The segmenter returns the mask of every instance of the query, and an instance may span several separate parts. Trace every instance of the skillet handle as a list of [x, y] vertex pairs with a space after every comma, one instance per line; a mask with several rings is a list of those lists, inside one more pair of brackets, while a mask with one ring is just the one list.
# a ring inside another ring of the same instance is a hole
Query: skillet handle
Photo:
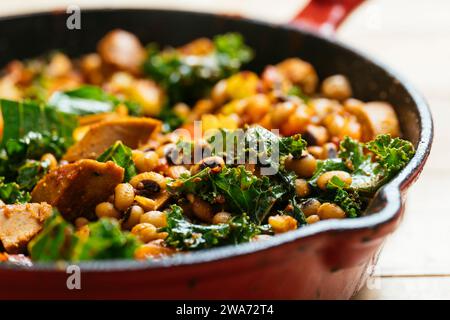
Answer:
[[357, 6], [361, 4], [365, 0], [310, 0], [306, 7], [299, 13], [297, 15], [290, 23], [292, 25], [308, 29], [327, 35], [332, 35], [344, 20]]

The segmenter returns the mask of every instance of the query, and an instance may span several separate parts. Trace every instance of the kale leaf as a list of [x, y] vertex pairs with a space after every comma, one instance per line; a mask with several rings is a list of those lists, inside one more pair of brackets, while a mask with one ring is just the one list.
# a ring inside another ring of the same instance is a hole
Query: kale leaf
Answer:
[[47, 132], [41, 133], [30, 131], [23, 137], [19, 139], [11, 139], [5, 142], [3, 145], [2, 155], [0, 159], [0, 174], [7, 176], [16, 171], [14, 169], [21, 165], [25, 160], [30, 159], [36, 160], [46, 153], [51, 153], [58, 159], [62, 156], [70, 144], [65, 138], [57, 136], [56, 134]]
[[45, 222], [41, 232], [28, 243], [28, 251], [33, 261], [43, 261], [70, 260], [74, 246], [78, 240], [78, 238], [74, 233], [73, 226], [68, 222], [63, 219], [56, 209], [53, 209], [53, 213]]
[[[280, 162], [282, 158], [291, 155], [296, 158], [300, 157], [302, 153], [306, 148], [306, 141], [302, 139], [300, 134], [287, 137], [281, 137], [270, 131], [258, 125], [254, 125], [247, 128], [245, 132], [221, 129], [214, 135], [210, 136], [207, 141], [210, 145], [212, 150], [212, 154], [226, 158], [228, 163], [238, 163], [249, 162], [249, 160], [256, 161], [259, 166], [264, 167], [271, 167], [274, 172], [278, 172], [280, 167]], [[234, 159], [229, 159], [231, 155]]]
[[241, 65], [250, 61], [253, 55], [251, 49], [246, 46], [241, 35], [234, 33], [216, 36], [213, 41], [214, 47], [212, 53], [204, 56], [187, 56], [174, 49], [160, 51], [154, 43], [148, 47], [148, 56], [143, 67], [145, 73], [160, 84], [165, 89], [168, 96], [170, 105], [179, 102], [192, 102], [207, 95], [214, 84], [221, 79], [228, 77], [240, 70]]
[[24, 203], [28, 202], [31, 198], [30, 194], [26, 191], [22, 190], [20, 186], [17, 183], [13, 182], [5, 183], [4, 181], [4, 177], [0, 177], [0, 198], [3, 202], [7, 204]]
[[[376, 139], [365, 144], [350, 138], [346, 137], [341, 141], [339, 149], [338, 158], [334, 159], [319, 160], [317, 168], [309, 183], [312, 187], [317, 189], [317, 180], [319, 176], [325, 172], [335, 170], [342, 170], [350, 173], [352, 178], [352, 184], [348, 187], [341, 181], [337, 177], [333, 177], [327, 186], [328, 190], [319, 195], [322, 199], [336, 203], [345, 211], [348, 217], [354, 217], [359, 216], [364, 208], [365, 204], [364, 198], [372, 196], [375, 191], [389, 180], [405, 166], [414, 154], [414, 148], [410, 142], [397, 138], [391, 138], [390, 135], [379, 135]], [[374, 154], [374, 159], [371, 155], [370, 152]]]
[[191, 223], [184, 218], [182, 208], [176, 205], [172, 205], [167, 212], [167, 226], [160, 230], [167, 232], [169, 236], [164, 240], [169, 246], [185, 250], [194, 250], [214, 247], [227, 244], [236, 244], [250, 241], [250, 239], [261, 232], [261, 228], [251, 222], [247, 215], [243, 215], [234, 217], [227, 223], [212, 225], [203, 225]]
[[167, 104], [162, 107], [160, 114], [156, 117], [159, 119], [163, 122], [163, 132], [169, 132], [178, 128], [185, 122], [185, 119], [184, 119], [175, 113], [172, 108], [171, 108]]
[[38, 181], [48, 170], [48, 162], [38, 161], [46, 153], [52, 153], [56, 158], [60, 158], [72, 142], [72, 133], [78, 124], [76, 117], [59, 111], [42, 104], [31, 102], [17, 102], [6, 100], [0, 100], [0, 108], [4, 124], [2, 140], [0, 147], [0, 174], [3, 192], [0, 193], [0, 199], [7, 203], [25, 202], [30, 197], [28, 193]]
[[377, 136], [375, 140], [371, 141], [366, 144], [367, 149], [375, 154], [377, 162], [384, 168], [388, 176], [391, 177], [400, 171], [411, 159], [415, 153], [414, 148], [411, 142], [398, 138], [392, 138], [390, 135], [386, 134]]
[[115, 105], [114, 99], [103, 91], [101, 88], [94, 86], [83, 86], [76, 89], [68, 91], [56, 91], [50, 98], [48, 104], [55, 107], [59, 110], [70, 114], [81, 115], [93, 114], [107, 112], [111, 112]]
[[72, 251], [70, 260], [75, 261], [95, 260], [114, 259], [128, 259], [133, 258], [134, 252], [137, 248], [140, 242], [130, 233], [121, 231], [119, 223], [116, 220], [103, 218], [88, 225], [89, 231], [89, 236], [78, 236], [78, 240]]
[[0, 99], [0, 110], [2, 114], [4, 126], [2, 140], [3, 145], [12, 139], [21, 139], [31, 132], [58, 137], [65, 140], [68, 144], [72, 143], [72, 132], [78, 125], [78, 121], [76, 116], [55, 110], [54, 108], [38, 103], [29, 101], [21, 102]]
[[102, 154], [97, 158], [97, 161], [102, 162], [112, 161], [120, 167], [124, 168], [125, 172], [124, 180], [128, 181], [137, 174], [137, 170], [134, 163], [132, 159], [132, 150], [121, 142], [117, 141]]
[[169, 190], [178, 195], [192, 193], [211, 203], [215, 203], [216, 199], [220, 196], [224, 197], [227, 208], [234, 214], [238, 215], [247, 214], [252, 221], [258, 224], [262, 223], [270, 212], [277, 200], [282, 198], [285, 194], [286, 188], [280, 183], [275, 183], [266, 176], [258, 177], [254, 175], [243, 166], [236, 167], [224, 167], [221, 172], [216, 173], [212, 173], [210, 168], [206, 168], [195, 175], [191, 176], [183, 176], [179, 179], [173, 180], [169, 183]]
[[18, 168], [18, 173], [16, 181], [22, 190], [31, 191], [38, 182], [49, 170], [49, 163], [46, 161], [26, 160], [25, 163]]
[[58, 260], [79, 261], [107, 259], [128, 259], [133, 257], [135, 249], [139, 246], [139, 242], [134, 236], [127, 232], [122, 232], [117, 221], [106, 218], [99, 219], [98, 221], [88, 224], [89, 234], [82, 235], [76, 233], [73, 226], [68, 222], [63, 219], [56, 209], [54, 209], [52, 216], [47, 219], [42, 230], [36, 237], [32, 239], [28, 245], [28, 250], [33, 261], [54, 261]]
[[107, 93], [99, 87], [91, 85], [84, 85], [76, 89], [67, 91], [58, 91], [52, 94], [48, 102], [48, 104], [56, 108], [60, 111], [70, 114], [77, 115], [85, 115], [109, 112], [113, 111], [119, 104], [123, 104], [127, 107], [130, 114], [137, 116], [141, 114], [141, 107], [137, 102], [120, 99]]
[[364, 155], [364, 150], [363, 152], [364, 145], [355, 140], [351, 139], [350, 137], [346, 136], [341, 142], [339, 148], [339, 158], [343, 159], [349, 168], [349, 169], [354, 170], [360, 167], [361, 164], [366, 161], [371, 157], [367, 155]]
[[233, 213], [240, 214], [246, 213], [254, 222], [261, 224], [270, 212], [276, 201], [284, 195], [285, 189], [279, 184], [272, 183], [269, 178], [265, 176], [258, 178], [250, 172], [245, 170], [244, 166], [239, 166], [235, 168], [224, 168], [220, 173], [211, 175], [210, 178], [217, 191], [224, 196]]
[[358, 217], [361, 213], [363, 204], [362, 203], [358, 193], [354, 190], [345, 190], [342, 188], [337, 188], [333, 201], [341, 207], [349, 218], [353, 218]]

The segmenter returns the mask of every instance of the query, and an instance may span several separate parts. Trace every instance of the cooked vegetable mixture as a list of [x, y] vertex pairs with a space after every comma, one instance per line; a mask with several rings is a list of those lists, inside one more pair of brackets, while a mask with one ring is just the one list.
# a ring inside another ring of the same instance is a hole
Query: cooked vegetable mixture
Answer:
[[333, 75], [320, 82], [313, 65], [294, 57], [266, 67], [260, 74], [250, 71], [241, 71], [254, 55], [241, 36], [233, 33], [198, 39], [179, 48], [159, 48], [155, 43], [144, 47], [136, 36], [123, 30], [113, 30], [98, 42], [97, 52], [73, 59], [58, 51], [36, 59], [10, 62], [0, 74], [1, 145], [0, 152], [0, 261], [17, 261], [19, 253], [34, 261], [118, 259], [154, 259], [177, 253], [268, 239], [273, 236], [325, 220], [360, 217], [378, 188], [390, 180], [407, 164], [414, 154], [413, 144], [402, 139], [398, 121], [392, 106], [384, 101], [363, 102], [352, 98], [352, 87], [344, 75]]

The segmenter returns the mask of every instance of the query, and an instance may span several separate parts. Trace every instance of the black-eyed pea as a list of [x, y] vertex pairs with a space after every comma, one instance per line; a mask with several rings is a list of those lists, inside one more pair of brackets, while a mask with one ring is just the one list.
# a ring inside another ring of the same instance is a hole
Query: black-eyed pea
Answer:
[[307, 217], [312, 215], [316, 215], [319, 208], [321, 204], [317, 199], [311, 198], [302, 203], [301, 206], [300, 205], [302, 211]]
[[194, 197], [191, 202], [192, 206], [192, 210], [195, 216], [202, 221], [205, 222], [211, 223], [214, 216], [213, 209], [211, 205], [207, 202], [203, 200], [198, 197]]
[[272, 109], [271, 114], [272, 123], [274, 127], [278, 127], [279, 128], [282, 124], [286, 122], [290, 116], [296, 109], [296, 107], [293, 102], [287, 101], [285, 102], [279, 103]]
[[191, 111], [190, 107], [187, 104], [183, 103], [177, 103], [173, 108], [173, 112], [179, 117], [183, 119], [189, 118], [188, 117]]
[[317, 159], [321, 159], [322, 151], [323, 153], [323, 148], [320, 146], [310, 146], [306, 148], [308, 152], [309, 153]]
[[146, 243], [153, 240], [158, 239], [158, 235], [157, 228], [153, 225], [149, 223], [139, 223], [132, 228], [131, 233], [137, 236], [142, 242]]
[[331, 99], [344, 100], [351, 97], [352, 93], [352, 89], [350, 83], [346, 77], [338, 74], [339, 75], [334, 75], [327, 78], [322, 82], [321, 90], [324, 96]]
[[335, 112], [328, 115], [324, 118], [323, 123], [327, 128], [330, 135], [333, 136], [337, 137], [341, 136], [341, 132], [342, 133], [346, 123], [346, 117], [342, 114]]
[[77, 236], [82, 239], [84, 239], [88, 238], [90, 234], [90, 230], [89, 225], [86, 224], [86, 225], [80, 227], [76, 229], [75, 234]]
[[167, 143], [162, 145], [156, 149], [156, 152], [160, 158], [163, 158], [169, 155], [175, 148], [175, 151], [177, 147], [175, 143]]
[[226, 212], [217, 212], [213, 217], [212, 222], [213, 224], [217, 224], [228, 223], [231, 218], [232, 217], [230, 213]]
[[292, 135], [298, 133], [302, 133], [306, 130], [306, 126], [310, 123], [313, 115], [313, 110], [304, 103], [298, 103], [296, 108], [294, 112], [289, 116], [288, 120], [281, 125], [280, 128], [282, 134], [287, 136]]
[[317, 214], [321, 220], [328, 219], [342, 219], [346, 217], [346, 215], [343, 209], [336, 204], [332, 203], [323, 203], [319, 208]]
[[75, 225], [77, 229], [81, 228], [89, 223], [89, 220], [84, 217], [79, 217], [75, 219]]
[[176, 166], [171, 166], [167, 171], [167, 175], [172, 178], [175, 179], [177, 179], [181, 177], [181, 175], [190, 175], [190, 171], [185, 167], [181, 165], [174, 165]]
[[143, 172], [133, 177], [129, 182], [135, 189], [140, 190], [146, 189], [150, 188], [153, 193], [161, 192], [161, 190], [165, 190], [166, 186], [166, 178], [160, 174], [153, 172]]
[[58, 167], [58, 163], [54, 155], [50, 153], [46, 153], [41, 157], [41, 161], [45, 161], [48, 163], [50, 171], [51, 170], [53, 170], [57, 168]]
[[158, 154], [154, 151], [151, 151], [143, 152], [139, 150], [134, 150], [133, 153], [133, 160], [139, 172], [146, 172], [151, 171], [158, 166], [159, 162], [159, 158]]
[[350, 174], [348, 172], [342, 171], [328, 171], [319, 176], [317, 180], [317, 184], [319, 188], [323, 190], [327, 190], [328, 183], [335, 177], [345, 184], [345, 188], [346, 187], [350, 186], [352, 182], [352, 178]]
[[129, 230], [133, 228], [136, 225], [140, 223], [140, 219], [143, 214], [144, 214], [144, 211], [141, 206], [135, 205], [130, 208], [129, 209], [129, 213], [127, 210], [128, 216], [128, 218], [122, 223], [122, 227], [125, 229]]
[[118, 210], [123, 211], [124, 211], [133, 204], [134, 201], [135, 193], [134, 189], [131, 184], [127, 183], [120, 183], [122, 184], [118, 184], [115, 188], [114, 197], [114, 205]]
[[114, 206], [112, 203], [108, 202], [103, 202], [101, 203], [100, 203], [96, 206], [95, 211], [97, 217], [100, 218], [106, 217], [119, 219], [121, 214], [120, 213]]
[[157, 239], [161, 239], [163, 240], [167, 238], [169, 234], [167, 233], [169, 232], [158, 232], [157, 237], [159, 238]]
[[318, 125], [308, 124], [305, 131], [302, 135], [302, 138], [306, 140], [309, 146], [313, 146], [317, 145], [319, 146], [324, 144], [328, 141], [329, 137], [327, 129], [325, 127]]
[[293, 157], [288, 157], [285, 161], [285, 165], [286, 169], [293, 171], [297, 174], [297, 176], [304, 178], [308, 178], [312, 176], [313, 175], [315, 171], [317, 166], [317, 162], [315, 158], [311, 155], [307, 154], [302, 156], [298, 159], [294, 159]]
[[275, 215], [270, 217], [269, 217], [268, 221], [272, 228], [275, 233], [283, 233], [288, 231], [297, 229], [297, 220], [290, 216], [284, 215]]
[[304, 179], [296, 179], [295, 182], [295, 187], [296, 195], [302, 198], [307, 196], [310, 192], [310, 188], [308, 182]]
[[193, 175], [201, 171], [206, 168], [210, 168], [212, 172], [217, 172], [221, 171], [225, 164], [225, 163], [222, 157], [215, 156], [211, 156], [203, 159], [198, 163], [191, 167], [191, 174]]
[[149, 211], [140, 216], [140, 223], [149, 223], [153, 225], [158, 228], [161, 228], [167, 226], [167, 216], [165, 212], [158, 211], [154, 210], [156, 211]]
[[338, 150], [336, 145], [335, 144], [330, 142], [331, 143], [325, 143], [327, 144], [323, 145], [322, 152], [320, 159], [324, 159], [335, 158], [337, 157]]
[[255, 123], [259, 121], [268, 113], [271, 108], [271, 104], [270, 100], [267, 96], [267, 95], [262, 94], [258, 94], [248, 98], [249, 99], [249, 103], [245, 110], [246, 115], [249, 117], [251, 123]]
[[320, 217], [317, 215], [310, 215], [312, 216], [308, 216], [306, 219], [307, 224], [312, 224], [320, 221]]
[[156, 257], [164, 256], [169, 255], [175, 253], [175, 250], [171, 248], [164, 246], [164, 244], [163, 240], [159, 239], [151, 241], [150, 242], [140, 246], [141, 247], [137, 248], [134, 255], [136, 259], [141, 260]]
[[225, 79], [216, 83], [213, 88], [211, 92], [211, 98], [215, 105], [218, 106], [223, 105], [229, 98], [228, 92], [227, 89], [227, 83], [226, 79]]
[[155, 200], [154, 199], [150, 199], [146, 197], [142, 196], [135, 196], [135, 198], [134, 199], [137, 204], [145, 210], [148, 211], [156, 210], [157, 205]]

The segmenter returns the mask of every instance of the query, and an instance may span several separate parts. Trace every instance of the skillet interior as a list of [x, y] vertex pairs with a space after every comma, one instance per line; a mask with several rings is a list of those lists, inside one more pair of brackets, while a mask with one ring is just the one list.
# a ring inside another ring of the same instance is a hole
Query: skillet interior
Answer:
[[[12, 59], [31, 58], [55, 49], [60, 49], [74, 57], [89, 52], [95, 51], [97, 41], [107, 32], [115, 28], [126, 29], [136, 34], [143, 43], [156, 42], [162, 45], [178, 46], [199, 37], [209, 36], [230, 31], [240, 32], [256, 53], [255, 60], [246, 68], [259, 72], [266, 64], [275, 63], [290, 56], [298, 56], [312, 63], [321, 78], [338, 73], [345, 74], [351, 82], [355, 97], [366, 101], [375, 100], [387, 100], [394, 105], [399, 118], [404, 137], [413, 142], [417, 149], [416, 155], [405, 169], [392, 181], [380, 190], [367, 210], [368, 216], [357, 219], [348, 219], [341, 221], [327, 221], [278, 236], [268, 241], [244, 244], [237, 247], [226, 247], [149, 262], [123, 261], [112, 261], [82, 263], [84, 270], [103, 270], [156, 267], [199, 263], [254, 252], [330, 230], [342, 231], [351, 229], [375, 227], [392, 219], [399, 213], [402, 199], [402, 192], [419, 174], [430, 151], [433, 131], [431, 116], [425, 101], [412, 87], [387, 68], [337, 42], [293, 28], [222, 16], [187, 12], [156, 10], [83, 10], [81, 16], [81, 30], [67, 30], [66, 25], [67, 16], [64, 12], [50, 13], [41, 13], [0, 19], [0, 67]], [[62, 267], [54, 264], [36, 264], [32, 269], [52, 269]], [[0, 265], [1, 269], [9, 266]]]

